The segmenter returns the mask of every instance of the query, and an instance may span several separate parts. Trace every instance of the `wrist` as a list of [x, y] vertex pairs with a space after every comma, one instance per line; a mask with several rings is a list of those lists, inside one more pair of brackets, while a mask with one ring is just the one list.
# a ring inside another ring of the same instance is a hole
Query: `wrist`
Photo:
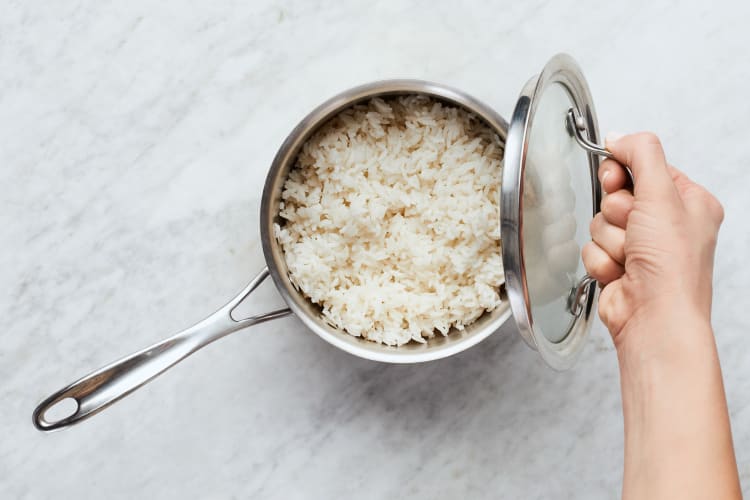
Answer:
[[635, 312], [617, 336], [615, 341], [621, 373], [638, 372], [638, 379], [647, 384], [651, 383], [652, 379], [663, 379], [678, 376], [686, 370], [696, 370], [703, 366], [718, 366], [718, 358], [709, 315], [700, 312], [694, 307], [687, 306], [683, 303], [667, 302], [660, 303], [654, 302]]
[[[703, 339], [709, 337], [713, 342], [713, 335], [710, 317], [710, 306], [706, 311], [687, 300], [679, 298], [667, 298], [662, 300], [653, 300], [635, 309], [623, 326], [615, 340], [618, 351], [621, 347], [628, 348], [630, 344], [639, 344], [660, 339], [671, 340], [676, 343], [675, 347], [691, 341], [696, 338]], [[632, 342], [633, 338], [637, 338], [639, 342]]]

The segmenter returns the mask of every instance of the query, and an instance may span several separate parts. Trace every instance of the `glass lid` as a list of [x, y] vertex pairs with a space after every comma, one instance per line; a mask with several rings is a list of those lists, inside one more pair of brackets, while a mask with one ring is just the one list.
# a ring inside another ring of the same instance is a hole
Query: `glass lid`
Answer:
[[587, 135], [587, 140], [596, 144], [598, 127], [590, 92], [578, 65], [569, 55], [561, 54], [551, 59], [540, 74], [529, 81], [521, 93], [512, 116], [506, 144], [501, 201], [503, 256], [508, 297], [519, 331], [528, 344], [539, 351], [545, 361], [555, 369], [565, 369], [571, 365], [582, 348], [590, 326], [598, 295], [597, 284], [587, 276], [581, 258], [581, 248], [590, 240], [589, 223], [600, 207], [601, 191], [597, 176], [599, 158], [582, 147], [575, 136]]

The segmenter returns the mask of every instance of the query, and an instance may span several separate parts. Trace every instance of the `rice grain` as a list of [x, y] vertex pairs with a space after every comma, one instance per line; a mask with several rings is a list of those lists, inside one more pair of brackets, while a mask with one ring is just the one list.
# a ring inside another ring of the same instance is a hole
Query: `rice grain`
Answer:
[[500, 288], [504, 281], [500, 242], [499, 197], [503, 148], [500, 138], [475, 115], [424, 96], [411, 95], [385, 100], [377, 98], [342, 111], [321, 128], [303, 146], [283, 188], [280, 215], [284, 223], [275, 225], [275, 234], [282, 247], [292, 283], [314, 303], [320, 305], [326, 322], [352, 335], [388, 345], [402, 345], [410, 341], [424, 342], [438, 332], [446, 336], [452, 328], [460, 330], [501, 303]]

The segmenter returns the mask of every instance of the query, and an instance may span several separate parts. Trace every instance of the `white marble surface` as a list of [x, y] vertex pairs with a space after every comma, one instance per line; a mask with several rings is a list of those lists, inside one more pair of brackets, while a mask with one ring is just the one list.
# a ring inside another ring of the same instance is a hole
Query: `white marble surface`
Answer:
[[[93, 498], [612, 498], [619, 496], [622, 460], [621, 411], [615, 354], [605, 331], [598, 323], [576, 369], [562, 374], [549, 371], [509, 327], [462, 355], [421, 366], [389, 366], [361, 360], [332, 348], [289, 317], [224, 339], [85, 424], [48, 436], [31, 427], [30, 412], [43, 397], [86, 372], [191, 324], [229, 299], [262, 265], [257, 222], [261, 185], [273, 153], [297, 121], [320, 101], [354, 84], [391, 77], [427, 78], [462, 88], [509, 116], [521, 85], [556, 51], [572, 52], [586, 70], [604, 130], [653, 129], [662, 136], [671, 160], [720, 196], [727, 213], [717, 254], [715, 322], [744, 489], [750, 492], [750, 306], [748, 165], [750, 8], [746, 2], [716, 2], [702, 6], [674, 1], [604, 2], [596, 0], [505, 2], [421, 2], [323, 1], [188, 2], [4, 1], [0, 7], [0, 260], [2, 336], [0, 351], [0, 499]], [[258, 310], [280, 303], [269, 285]]]

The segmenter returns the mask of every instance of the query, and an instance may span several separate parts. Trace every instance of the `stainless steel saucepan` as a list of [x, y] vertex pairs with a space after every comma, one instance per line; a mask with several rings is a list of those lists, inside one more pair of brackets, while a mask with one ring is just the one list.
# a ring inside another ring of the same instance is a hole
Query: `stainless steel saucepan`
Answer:
[[[450, 356], [479, 343], [513, 316], [523, 339], [555, 369], [568, 368], [583, 345], [597, 298], [596, 284], [586, 277], [579, 255], [580, 246], [588, 239], [588, 223], [599, 208], [601, 192], [597, 178], [598, 156], [607, 152], [595, 149], [598, 131], [591, 97], [580, 69], [568, 55], [557, 55], [524, 87], [509, 124], [491, 108], [461, 91], [434, 83], [412, 80], [379, 81], [348, 90], [319, 105], [294, 128], [280, 148], [267, 174], [261, 202], [260, 231], [266, 267], [235, 297], [209, 317], [182, 332], [106, 366], [66, 386], [41, 402], [33, 413], [33, 423], [39, 430], [49, 431], [73, 425], [100, 412], [204, 346], [235, 331], [294, 313], [308, 328], [328, 342], [356, 356], [389, 363], [418, 363]], [[461, 331], [435, 337], [423, 344], [411, 343], [394, 348], [352, 336], [329, 325], [322, 318], [319, 308], [303, 296], [290, 282], [282, 250], [274, 235], [273, 225], [278, 219], [282, 187], [301, 147], [318, 128], [342, 110], [373, 97], [387, 97], [408, 94], [422, 94], [473, 113], [495, 131], [505, 146], [503, 181], [501, 196], [503, 259], [506, 279], [503, 304]], [[270, 275], [289, 308], [239, 319], [232, 313]], [[574, 231], [563, 238], [550, 235], [549, 213], [568, 214]], [[48, 420], [44, 415], [54, 406], [72, 398], [76, 409], [62, 418]], [[571, 250], [571, 241], [579, 253], [559, 265], [560, 248]], [[576, 135], [568, 131], [565, 123], [572, 109], [575, 114]], [[551, 179], [561, 185], [550, 188]]]

